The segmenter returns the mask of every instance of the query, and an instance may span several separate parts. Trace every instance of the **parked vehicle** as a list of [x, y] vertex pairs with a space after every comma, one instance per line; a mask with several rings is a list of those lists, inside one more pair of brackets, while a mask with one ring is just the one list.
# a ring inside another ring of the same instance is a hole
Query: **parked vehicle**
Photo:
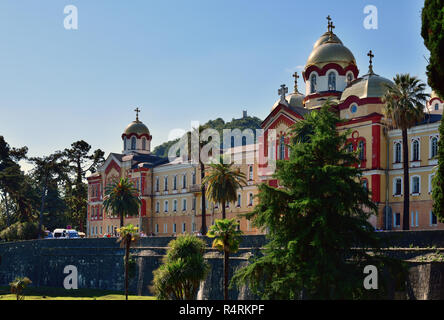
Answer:
[[72, 229], [55, 229], [53, 233], [54, 238], [57, 239], [65, 239], [80, 238], [80, 237], [77, 231]]

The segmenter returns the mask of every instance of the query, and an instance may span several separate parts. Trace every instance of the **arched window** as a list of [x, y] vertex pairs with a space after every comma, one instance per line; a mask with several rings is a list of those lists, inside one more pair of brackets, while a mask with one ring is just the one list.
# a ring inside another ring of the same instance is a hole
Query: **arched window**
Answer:
[[414, 140], [412, 144], [412, 150], [413, 154], [412, 157], [412, 161], [419, 161], [419, 142], [418, 140]]
[[285, 147], [284, 136], [281, 136], [279, 146], [279, 156], [280, 160], [284, 160], [285, 158]]
[[350, 84], [353, 80], [353, 74], [352, 73], [348, 73], [347, 76], [347, 83]]
[[241, 207], [241, 196], [242, 195], [238, 194], [237, 203], [237, 207]]
[[312, 74], [310, 78], [310, 93], [312, 93], [316, 92], [317, 78], [315, 74]]
[[438, 139], [437, 137], [433, 137], [431, 140], [431, 158], [433, 158], [437, 156], [438, 152]]
[[185, 173], [183, 176], [182, 184], [182, 188], [185, 189], [187, 185], [187, 177]]
[[330, 72], [328, 75], [328, 90], [331, 91], [336, 91], [336, 74], [334, 72]]
[[436, 103], [434, 108], [435, 110], [439, 110], [439, 105], [440, 104]]
[[401, 143], [399, 142], [398, 141], [395, 145], [395, 163], [400, 163], [401, 161]]
[[146, 138], [143, 138], [142, 141], [142, 150], [146, 150]]
[[173, 190], [177, 190], [177, 176], [174, 176], [173, 181]]
[[253, 166], [251, 166], [253, 165], [249, 166], [249, 180], [253, 180]]
[[137, 138], [133, 137], [131, 139], [131, 148], [132, 150], [136, 150], [136, 139]]
[[247, 142], [246, 144], [246, 138], [244, 135], [242, 138], [242, 146], [246, 146]]
[[234, 148], [235, 144], [235, 139], [233, 135], [231, 138], [231, 148]]
[[362, 139], [360, 142], [359, 140], [358, 146], [359, 156], [359, 160], [363, 161], [364, 159], [365, 161], [365, 143]]
[[253, 204], [253, 195], [251, 192], [249, 195], [249, 206], [252, 206]]

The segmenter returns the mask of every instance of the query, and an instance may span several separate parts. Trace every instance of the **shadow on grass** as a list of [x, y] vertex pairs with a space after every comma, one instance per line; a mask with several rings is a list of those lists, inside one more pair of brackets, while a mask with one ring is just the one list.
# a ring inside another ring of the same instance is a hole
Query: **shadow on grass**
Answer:
[[[125, 299], [124, 293], [121, 291], [117, 291], [94, 289], [87, 289], [67, 290], [63, 288], [45, 287], [34, 287], [30, 286], [24, 290], [25, 297], [41, 297], [42, 299], [49, 298], [47, 299], [56, 298], [62, 299], [64, 298], [68, 300], [71, 298], [97, 299], [104, 300], [116, 300]], [[132, 300], [153, 300], [156, 298], [149, 296], [136, 296], [132, 295], [128, 297]], [[6, 296], [11, 295], [10, 288], [3, 285], [0, 289], [0, 296]]]

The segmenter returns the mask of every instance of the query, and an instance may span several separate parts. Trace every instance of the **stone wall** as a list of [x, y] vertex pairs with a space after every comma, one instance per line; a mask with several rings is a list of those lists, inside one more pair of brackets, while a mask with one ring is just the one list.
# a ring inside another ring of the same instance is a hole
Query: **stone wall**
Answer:
[[[124, 283], [123, 264], [124, 250], [120, 247], [115, 238], [103, 238], [101, 239], [62, 239], [38, 240], [9, 243], [0, 243], [0, 286], [6, 285], [17, 276], [26, 276], [30, 278], [35, 286], [63, 287], [63, 281], [66, 276], [63, 272], [66, 265], [73, 265], [78, 268], [79, 276], [79, 288], [94, 288], [112, 290], [123, 290]], [[380, 233], [382, 238], [389, 239], [387, 246], [396, 247], [386, 251], [387, 255], [410, 261], [409, 274], [410, 290], [406, 293], [410, 298], [423, 299], [444, 299], [444, 263], [436, 262], [417, 262], [418, 258], [435, 252], [444, 247], [444, 231], [422, 231], [420, 232], [388, 232]], [[130, 292], [142, 295], [150, 295], [149, 289], [152, 279], [152, 272], [161, 265], [161, 260], [166, 251], [169, 241], [175, 238], [165, 237], [150, 237], [141, 239], [132, 250], [132, 254], [136, 261], [136, 273], [130, 282]], [[212, 239], [204, 238], [209, 247], [205, 256], [212, 268], [206, 280], [201, 285], [198, 298], [203, 299], [223, 299], [223, 255], [210, 247]], [[230, 275], [238, 268], [247, 264], [250, 257], [266, 243], [266, 238], [262, 236], [243, 236], [239, 252], [232, 257]], [[234, 290], [230, 291], [231, 299], [249, 299], [253, 298], [245, 287], [238, 292]]]

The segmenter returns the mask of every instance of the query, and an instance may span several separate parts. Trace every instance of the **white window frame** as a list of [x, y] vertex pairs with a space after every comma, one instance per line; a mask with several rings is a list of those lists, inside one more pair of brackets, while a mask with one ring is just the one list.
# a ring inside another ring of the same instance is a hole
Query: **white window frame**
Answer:
[[[403, 188], [403, 177], [394, 177], [393, 180], [393, 195], [394, 197], [398, 197], [402, 196], [404, 191]], [[399, 194], [396, 193], [396, 182], [399, 178], [401, 181], [401, 193]]]
[[168, 200], [165, 200], [164, 203], [164, 212], [167, 213], [168, 213], [169, 207], [168, 209], [169, 204]]
[[[410, 179], [410, 194], [414, 196], [417, 196], [421, 194], [421, 176], [419, 175], [412, 175]], [[418, 192], [413, 192], [414, 188], [414, 183], [413, 185], [414, 178], [418, 178]]]
[[434, 156], [433, 155], [433, 146], [432, 142], [435, 137], [437, 140], [437, 154], [435, 155], [438, 155], [439, 147], [439, 135], [431, 135], [429, 138], [429, 159], [432, 160]]
[[188, 199], [184, 198], [182, 200], [182, 211], [187, 211], [187, 200]]
[[[395, 140], [393, 143], [393, 163], [395, 164], [402, 163], [403, 161], [403, 150], [402, 141], [400, 140]], [[399, 142], [400, 146], [400, 160], [398, 163], [396, 160], [396, 147]]]
[[174, 199], [173, 202], [173, 212], [177, 212], [177, 206], [178, 208], [177, 203], [178, 203], [177, 199]]
[[[412, 137], [411, 140], [411, 157], [411, 161], [417, 162], [416, 161], [421, 161], [421, 144], [420, 137]], [[414, 159], [414, 143], [417, 142], [418, 144], [418, 157], [415, 161]]]

